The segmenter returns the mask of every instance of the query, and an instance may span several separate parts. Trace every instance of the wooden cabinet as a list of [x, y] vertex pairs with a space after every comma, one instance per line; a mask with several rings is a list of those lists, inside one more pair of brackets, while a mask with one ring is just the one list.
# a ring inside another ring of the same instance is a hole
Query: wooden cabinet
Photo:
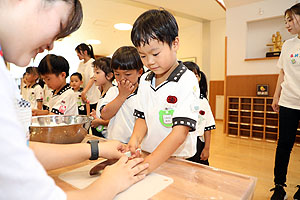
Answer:
[[[267, 141], [271, 141], [275, 142], [278, 138], [279, 128], [279, 116], [277, 112], [274, 112], [271, 106], [272, 104], [272, 97], [246, 97], [232, 96], [228, 96], [227, 112], [227, 116], [226, 131], [229, 136], [235, 136], [243, 138], [248, 138]], [[296, 138], [296, 143], [300, 144], [300, 122], [299, 125]]]

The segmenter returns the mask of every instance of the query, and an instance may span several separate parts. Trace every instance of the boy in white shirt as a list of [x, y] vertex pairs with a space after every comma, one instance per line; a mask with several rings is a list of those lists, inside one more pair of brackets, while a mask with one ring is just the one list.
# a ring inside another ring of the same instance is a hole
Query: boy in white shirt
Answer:
[[38, 70], [41, 76], [44, 80], [48, 87], [54, 90], [53, 95], [49, 103], [49, 110], [46, 110], [34, 112], [35, 115], [55, 114], [64, 115], [78, 115], [78, 111], [75, 93], [72, 89], [69, 84], [66, 83], [66, 79], [69, 74], [69, 66], [68, 62], [64, 57], [55, 55], [53, 54], [49, 54], [42, 59], [38, 67]]
[[196, 152], [196, 135], [195, 131], [199, 112], [199, 88], [197, 80], [193, 72], [187, 69], [182, 63], [177, 61], [176, 53], [179, 47], [178, 26], [174, 17], [167, 10], [149, 10], [141, 15], [135, 22], [131, 34], [131, 40], [136, 47], [143, 63], [150, 71], [141, 76], [138, 94], [138, 103], [134, 115], [137, 117], [132, 135], [128, 144], [128, 146], [133, 156], [139, 156], [139, 151], [136, 151], [141, 144], [141, 149], [150, 153], [145, 159], [144, 163], [149, 163], [148, 174], [158, 167], [171, 156], [186, 158], [193, 156]]
[[26, 77], [26, 84], [22, 90], [22, 95], [23, 99], [29, 102], [30, 102], [32, 110], [33, 109], [37, 109], [42, 110], [43, 94], [43, 90], [41, 86], [37, 83], [37, 81], [39, 77], [38, 71], [36, 67], [27, 67], [26, 70], [25, 79]]
[[107, 129], [107, 138], [109, 139], [118, 140], [124, 143], [128, 143], [131, 136], [136, 118], [133, 115], [135, 107], [137, 103], [137, 95], [138, 85], [139, 79], [143, 72], [143, 64], [135, 47], [129, 46], [124, 46], [115, 51], [112, 57], [111, 66], [114, 72], [115, 78], [118, 84], [118, 87], [114, 86], [110, 88], [107, 92], [105, 97], [102, 102], [101, 114], [101, 118], [105, 120], [110, 120]]

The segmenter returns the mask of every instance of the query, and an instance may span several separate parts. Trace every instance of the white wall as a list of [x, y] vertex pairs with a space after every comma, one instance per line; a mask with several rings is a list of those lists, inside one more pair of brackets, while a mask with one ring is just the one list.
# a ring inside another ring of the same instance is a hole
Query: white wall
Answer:
[[[285, 10], [295, 4], [296, 0], [266, 0], [258, 2], [232, 8], [228, 8], [226, 12], [226, 34], [228, 38], [227, 61], [227, 75], [240, 75], [263, 74], [277, 74], [279, 70], [278, 70], [276, 66], [277, 60], [246, 61], [244, 61], [247, 55], [247, 39], [248, 35], [247, 25], [251, 22], [260, 20], [264, 20], [272, 18], [279, 17], [283, 15]], [[284, 25], [284, 19], [282, 16], [282, 25], [277, 24], [279, 28], [270, 32], [276, 32], [277, 30], [281, 30]], [[264, 47], [270, 41], [267, 41], [262, 44], [257, 44], [257, 48]], [[256, 37], [261, 37], [258, 33]], [[270, 34], [270, 39], [272, 36]]]
[[210, 26], [210, 35], [211, 40], [210, 45], [211, 46], [210, 51], [210, 80], [224, 80], [225, 74], [225, 43], [226, 23], [226, 19], [219, 19], [221, 20], [217, 20], [211, 21]]
[[202, 61], [202, 43], [203, 45], [202, 36], [203, 24], [199, 22], [192, 26], [184, 28], [179, 30], [179, 34], [180, 44], [179, 51], [177, 52], [177, 56], [179, 60], [182, 58], [196, 57], [196, 61], [199, 66], [201, 65]]
[[[70, 68], [69, 73], [69, 77], [67, 78], [67, 82], [69, 82], [70, 75], [75, 72], [76, 72], [80, 61], [77, 56], [75, 49], [78, 44], [74, 43], [71, 38], [72, 36], [66, 38], [61, 41], [55, 41], [53, 50], [49, 51], [50, 52], [46, 51], [45, 52], [37, 55], [36, 58], [27, 66], [33, 66], [37, 67], [42, 59], [49, 53], [59, 55], [64, 57], [69, 62]], [[10, 71], [13, 77], [16, 78], [21, 78], [23, 74], [25, 71], [26, 67], [19, 67], [13, 64], [10, 64]]]

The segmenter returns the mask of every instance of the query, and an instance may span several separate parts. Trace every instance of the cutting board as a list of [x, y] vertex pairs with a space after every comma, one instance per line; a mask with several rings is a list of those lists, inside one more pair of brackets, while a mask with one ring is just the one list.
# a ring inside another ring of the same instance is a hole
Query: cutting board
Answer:
[[[152, 174], [147, 175], [143, 180], [133, 185], [129, 188], [116, 196], [113, 200], [146, 200], [150, 198], [165, 188], [169, 185], [173, 183], [173, 179], [172, 178], [155, 173], [150, 173]], [[90, 169], [99, 163], [93, 163], [61, 174], [57, 177], [66, 182], [79, 189], [85, 188], [95, 181], [100, 176], [90, 176], [89, 173]]]

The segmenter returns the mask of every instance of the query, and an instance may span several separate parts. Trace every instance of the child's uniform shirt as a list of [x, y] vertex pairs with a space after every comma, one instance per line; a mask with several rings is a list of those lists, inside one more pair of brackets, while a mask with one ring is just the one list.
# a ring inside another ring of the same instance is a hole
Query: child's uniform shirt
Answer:
[[200, 111], [199, 104], [199, 86], [194, 73], [189, 70], [180, 62], [176, 69], [169, 76], [166, 81], [155, 87], [155, 74], [151, 71], [143, 75], [140, 80], [139, 89], [137, 97], [138, 101], [134, 115], [145, 120], [148, 130], [141, 144], [142, 150], [152, 153], [156, 148], [170, 133], [175, 125], [181, 125], [188, 126], [190, 129], [185, 141], [176, 151], [172, 156], [183, 157], [192, 157], [196, 152], [196, 144], [197, 136], [195, 131], [199, 112]]
[[204, 132], [212, 130], [216, 128], [215, 125], [215, 121], [208, 101], [201, 93], [200, 98], [200, 105], [199, 103], [200, 109], [198, 115], [197, 125], [196, 130], [197, 134], [202, 142], [205, 142], [204, 136]]
[[[116, 114], [110, 119], [107, 130], [107, 138], [109, 139], [118, 140], [124, 143], [128, 143], [132, 133], [136, 118], [133, 114], [134, 113], [134, 109], [137, 103], [137, 89], [130, 95], [129, 95], [120, 108]], [[116, 86], [112, 86], [107, 92], [105, 97], [102, 102], [102, 107], [101, 105], [100, 110], [107, 104], [117, 97], [119, 93], [118, 87]]]
[[[63, 200], [67, 199], [66, 195], [63, 190], [56, 185], [52, 178], [48, 176], [46, 171], [37, 159], [32, 150], [28, 146], [28, 138], [29, 140], [28, 130], [31, 120], [31, 110], [29, 102], [22, 99], [19, 93], [19, 90], [15, 82], [6, 68], [2, 55], [1, 46], [0, 47], [0, 104], [4, 105], [0, 113], [1, 132], [0, 137], [0, 158], [1, 162], [0, 169], [0, 178], [1, 182], [0, 193], [0, 199], [26, 199], [37, 200], [41, 199], [48, 200], [52, 199]], [[38, 187], [40, 188], [33, 191], [33, 189]]]
[[53, 90], [51, 89], [45, 84], [43, 90], [44, 97], [43, 100], [43, 110], [49, 110], [49, 104], [51, 97], [52, 99], [53, 94]]
[[81, 88], [77, 91], [75, 91], [73, 90], [76, 97], [76, 100], [78, 109], [78, 113], [85, 113], [86, 115], [86, 109], [85, 104], [82, 99], [81, 96], [81, 94], [83, 90], [83, 88]]
[[[83, 87], [85, 88], [91, 78], [94, 77], [93, 64], [94, 60], [92, 57], [90, 60], [85, 63], [82, 62], [80, 63], [77, 71], [82, 74], [83, 78]], [[98, 101], [100, 97], [100, 92], [98, 88], [94, 83], [87, 93], [86, 94], [86, 95], [89, 100], [90, 104], [96, 104]]]
[[76, 100], [76, 96], [69, 84], [66, 84], [57, 94], [53, 94], [53, 95], [49, 103], [49, 111], [56, 114], [61, 115], [78, 115], [78, 109]]
[[22, 95], [23, 99], [29, 102], [30, 102], [32, 110], [33, 109], [37, 109], [37, 106], [38, 102], [43, 102], [43, 90], [41, 86], [37, 83], [36, 83], [30, 87], [26, 85], [22, 91]]
[[[96, 110], [96, 114], [97, 118], [101, 118], [101, 114], [100, 110], [103, 106], [103, 101], [107, 93], [107, 92], [102, 96], [101, 96], [97, 104]], [[106, 139], [108, 134], [107, 131], [107, 126], [101, 125], [100, 125], [95, 129], [99, 132], [100, 132]]]

